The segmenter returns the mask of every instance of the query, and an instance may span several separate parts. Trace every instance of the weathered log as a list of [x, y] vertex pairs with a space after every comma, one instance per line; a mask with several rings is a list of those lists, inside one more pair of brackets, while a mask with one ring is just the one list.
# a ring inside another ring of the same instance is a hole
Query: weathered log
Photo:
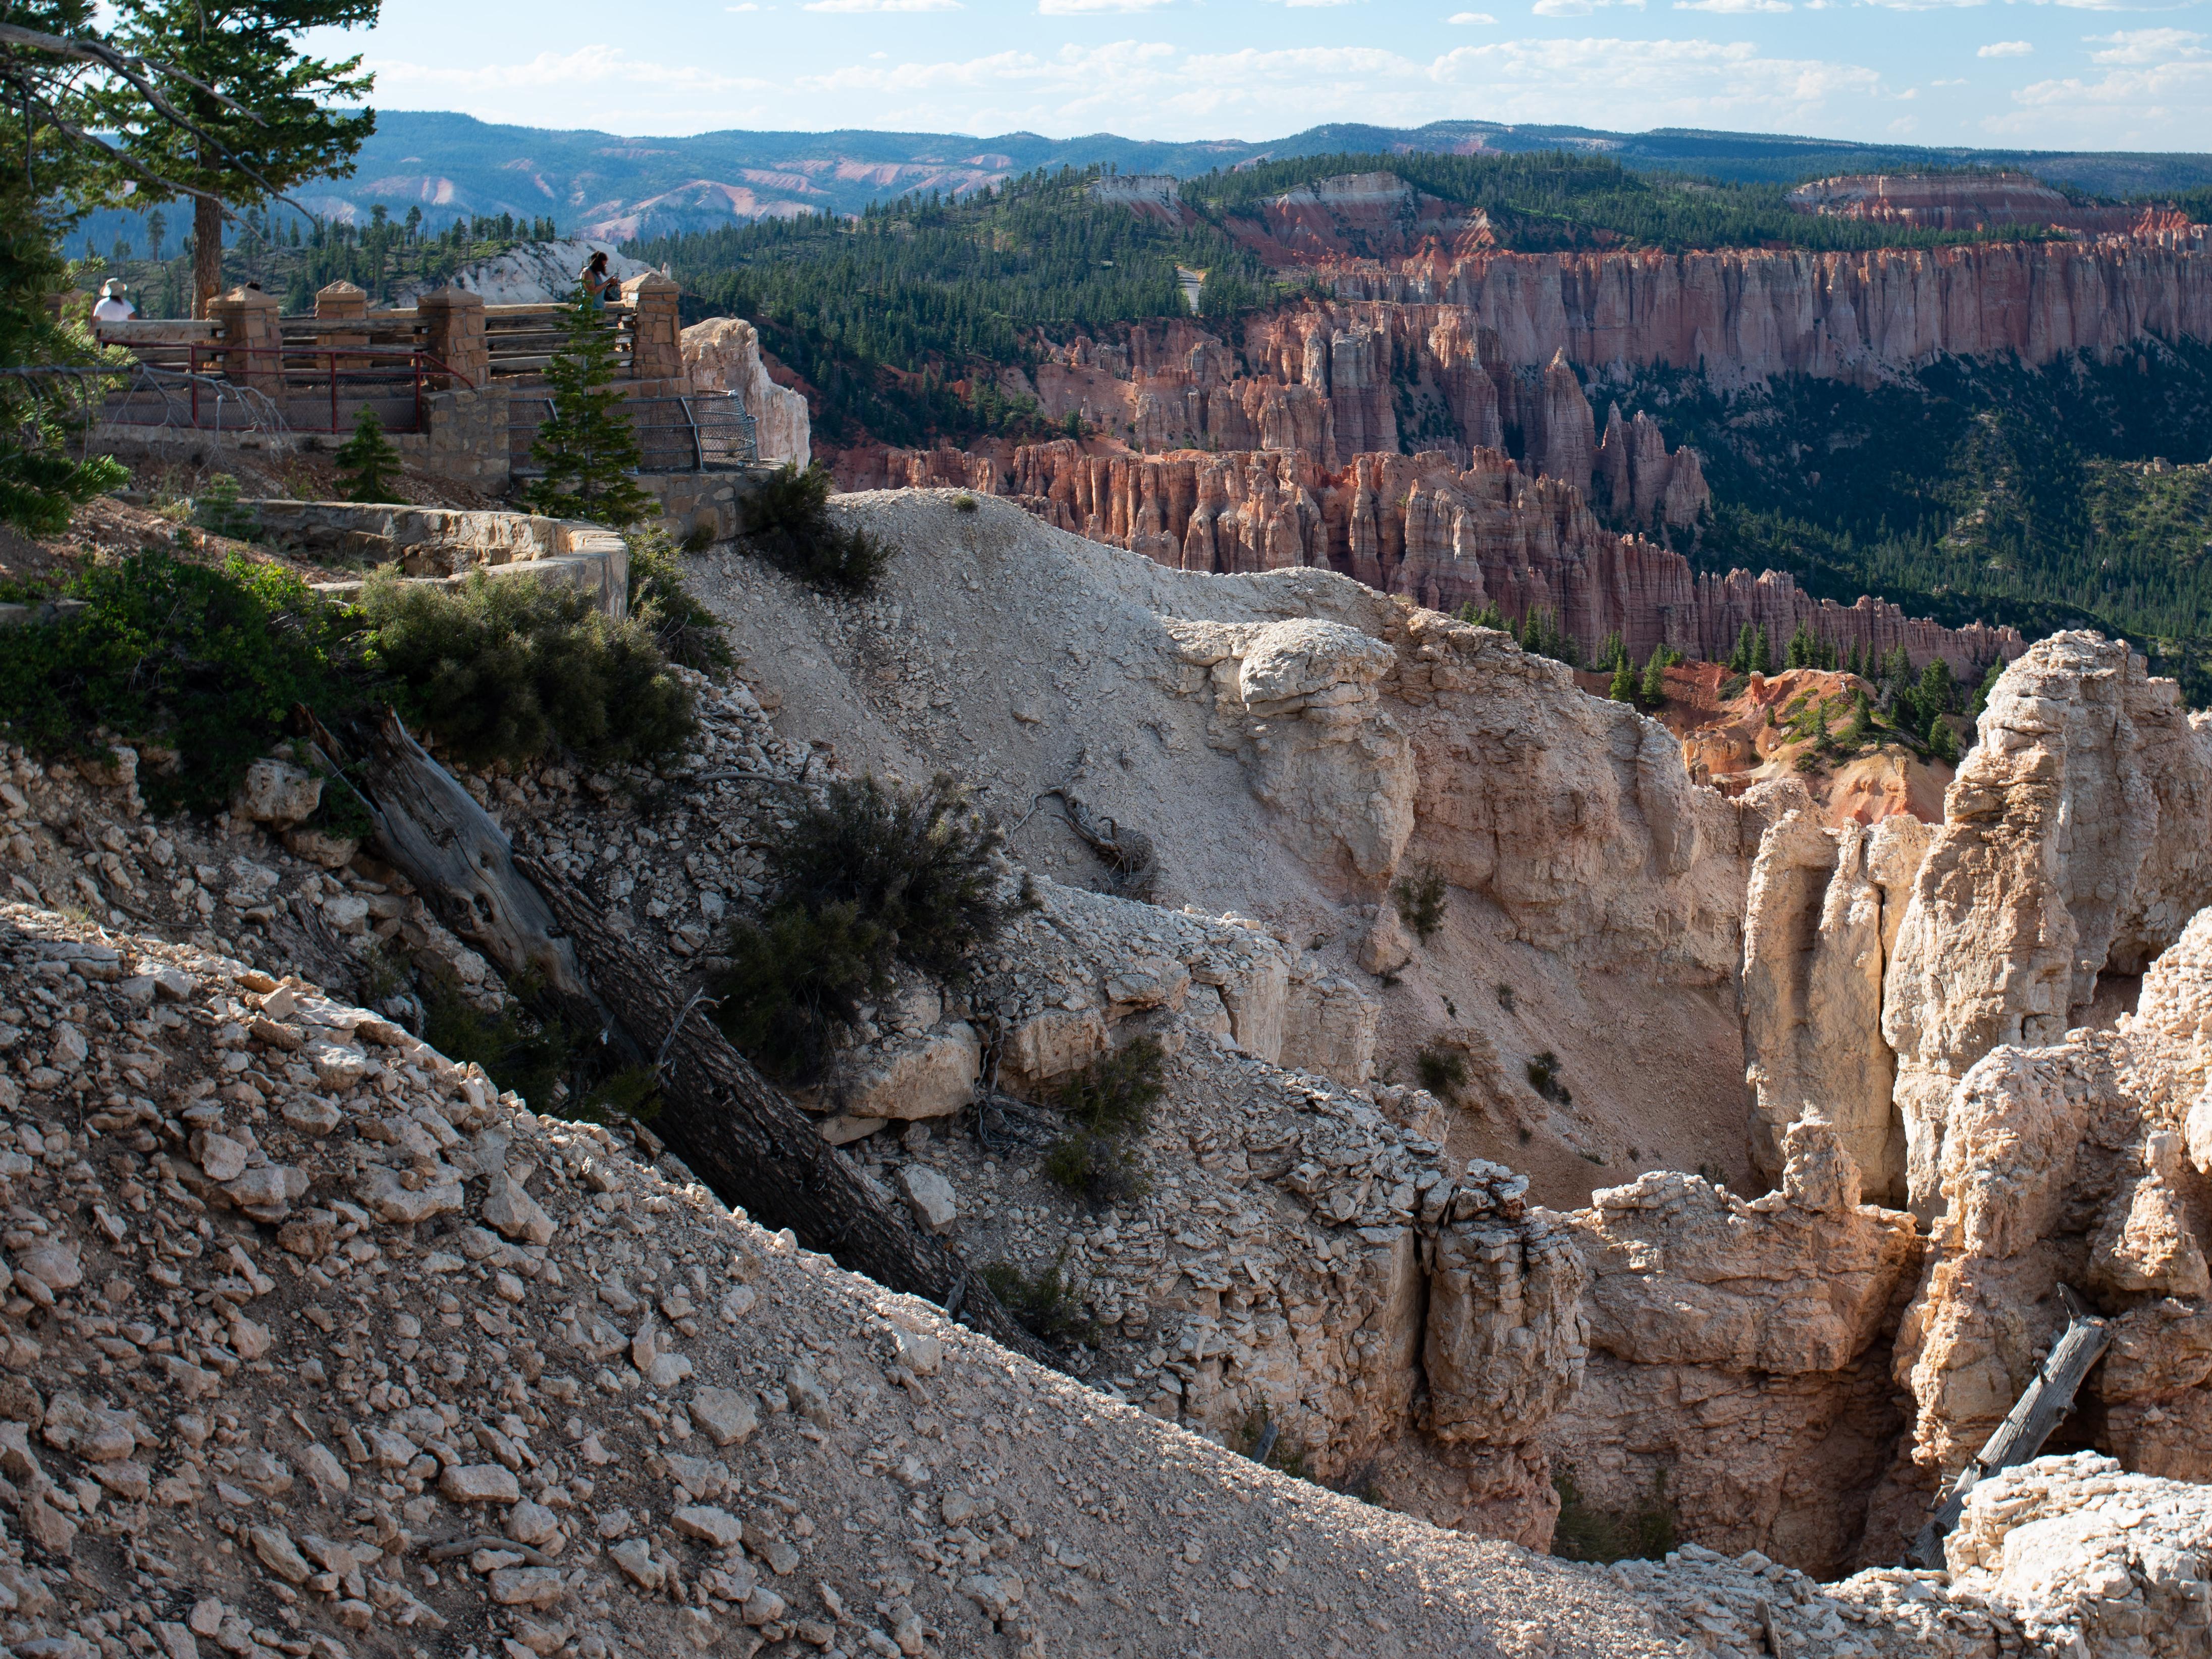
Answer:
[[[1050, 1351], [1017, 1323], [956, 1253], [878, 1195], [845, 1153], [824, 1142], [810, 1120], [758, 1073], [690, 997], [601, 915], [598, 904], [558, 874], [514, 854], [507, 834], [386, 709], [368, 745], [362, 793], [383, 854], [424, 894], [447, 926], [512, 978], [530, 975], [556, 1012], [630, 1054], [654, 1057], [665, 1107], [655, 1127], [665, 1141], [722, 1199], [890, 1288], [927, 1297], [979, 1331], [1043, 1363], [1053, 1363]], [[336, 738], [318, 725], [313, 733], [333, 766], [343, 756]]]
[[[570, 1024], [608, 1036], [614, 1021], [610, 1009], [594, 993], [540, 894], [514, 871], [510, 841], [496, 822], [411, 737], [388, 707], [367, 739], [362, 799], [375, 826], [377, 842], [389, 861], [409, 876], [449, 930], [490, 958], [508, 978], [526, 977]], [[329, 732], [317, 726], [315, 740], [329, 749], [337, 745]]]
[[1914, 1542], [1909, 1553], [1911, 1564], [1923, 1568], [1940, 1567], [1943, 1562], [1943, 1540], [1956, 1526], [1972, 1488], [1986, 1476], [2033, 1459], [2071, 1408], [2079, 1387], [2102, 1356], [2111, 1339], [2110, 1323], [2079, 1303], [2069, 1289], [2059, 1289], [2070, 1316], [2068, 1325], [2008, 1414], [1953, 1483], [1948, 1494]]
[[771, 1229], [787, 1227], [804, 1243], [888, 1287], [923, 1297], [1003, 1344], [1049, 1364], [1050, 1351], [1018, 1325], [954, 1251], [878, 1195], [847, 1153], [824, 1141], [811, 1120], [778, 1091], [730, 1043], [696, 997], [686, 998], [586, 893], [524, 855], [515, 867], [543, 893], [593, 983], [604, 988], [619, 1021], [647, 1053], [659, 1055], [663, 1108], [653, 1129], [717, 1193]]

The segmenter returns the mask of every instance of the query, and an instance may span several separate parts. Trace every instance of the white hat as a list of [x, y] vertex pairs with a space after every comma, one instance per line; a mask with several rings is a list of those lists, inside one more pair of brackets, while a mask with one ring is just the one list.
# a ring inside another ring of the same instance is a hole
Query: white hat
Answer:
[[125, 283], [119, 278], [110, 278], [104, 283], [100, 292], [103, 298], [118, 297], [127, 291]]

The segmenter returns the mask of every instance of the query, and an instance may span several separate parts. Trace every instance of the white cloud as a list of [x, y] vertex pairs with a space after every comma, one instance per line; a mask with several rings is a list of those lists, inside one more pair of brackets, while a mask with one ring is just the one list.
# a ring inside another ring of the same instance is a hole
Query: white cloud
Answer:
[[1463, 11], [1453, 15], [1446, 20], [1449, 24], [1468, 26], [1482, 26], [1495, 25], [1498, 20], [1491, 14], [1471, 11]]
[[1875, 5], [1894, 10], [1916, 11], [1950, 9], [1977, 6], [1987, 3], [1987, 0], [1859, 0], [1860, 3]]
[[1642, 10], [1647, 0], [1536, 0], [1531, 10], [1534, 15], [1547, 17], [1566, 17], [1587, 15], [1598, 9], [1615, 5]]
[[[2106, 12], [2175, 10], [2194, 3], [2196, 0], [2029, 0], [2032, 4], [2056, 4], [2066, 9]], [[2017, 3], [2019, 0], [2008, 0], [2008, 3]]]
[[1674, 0], [1674, 9], [1732, 15], [1788, 13], [1794, 9], [1789, 0]]
[[2092, 62], [2107, 70], [2100, 79], [2071, 76], [2043, 80], [2011, 94], [2019, 110], [1984, 123], [1991, 132], [2034, 134], [2039, 143], [2069, 141], [2147, 148], [2162, 139], [2169, 144], [2176, 118], [2201, 122], [2203, 110], [2212, 100], [2212, 55], [2203, 33], [2172, 28], [2149, 28], [2087, 38], [2103, 49], [2090, 53]]
[[2166, 27], [2119, 32], [2110, 35], [2084, 37], [2090, 43], [2108, 48], [2092, 54], [2092, 61], [2102, 64], [2143, 65], [2163, 62], [2204, 59], [2206, 36], [2201, 33]]
[[1982, 58], [2001, 58], [2023, 57], [2033, 54], [2033, 44], [2023, 40], [1988, 44], [1979, 48], [1976, 56]]
[[743, 0], [742, 3], [725, 5], [725, 11], [734, 14], [753, 13], [775, 9], [773, 5], [765, 6], [757, 3], [755, 0]]
[[1146, 12], [1172, 3], [1174, 0], [1039, 0], [1037, 10], [1041, 15], [1087, 15]]
[[1275, 0], [1279, 3], [1293, 9], [1311, 9], [1333, 7], [1348, 4], [1364, 3], [1364, 0]]
[[806, 0], [801, 9], [808, 12], [841, 14], [869, 13], [916, 13], [941, 12], [963, 9], [960, 0]]

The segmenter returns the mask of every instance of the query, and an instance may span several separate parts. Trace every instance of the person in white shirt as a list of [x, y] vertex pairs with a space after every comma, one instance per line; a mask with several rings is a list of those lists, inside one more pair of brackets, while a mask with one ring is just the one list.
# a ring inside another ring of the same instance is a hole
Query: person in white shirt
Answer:
[[103, 285], [99, 300], [93, 309], [93, 317], [96, 321], [112, 322], [129, 320], [137, 316], [136, 307], [126, 297], [126, 285], [118, 279], [109, 279]]

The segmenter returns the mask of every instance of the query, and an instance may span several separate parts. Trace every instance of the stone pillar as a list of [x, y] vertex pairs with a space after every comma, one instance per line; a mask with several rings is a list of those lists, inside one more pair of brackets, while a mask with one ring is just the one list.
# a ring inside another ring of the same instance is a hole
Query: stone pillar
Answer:
[[[362, 332], [333, 332], [319, 335], [316, 343], [320, 349], [368, 346], [370, 341], [365, 325], [368, 301], [363, 289], [340, 278], [319, 290], [315, 297], [315, 316], [319, 321], [363, 321]], [[342, 367], [358, 367], [357, 362], [348, 361]]]
[[626, 281], [623, 285], [623, 298], [633, 312], [632, 375], [640, 380], [672, 380], [683, 374], [678, 283], [655, 270]]
[[425, 337], [422, 349], [453, 371], [450, 376], [438, 373], [428, 383], [440, 389], [459, 386], [482, 387], [489, 382], [489, 369], [483, 298], [478, 294], [453, 287], [422, 295], [416, 304], [423, 321]]
[[209, 302], [209, 318], [218, 324], [218, 338], [225, 348], [224, 373], [231, 381], [281, 398], [283, 390], [279, 316], [282, 307], [276, 296], [254, 289], [239, 288]]

